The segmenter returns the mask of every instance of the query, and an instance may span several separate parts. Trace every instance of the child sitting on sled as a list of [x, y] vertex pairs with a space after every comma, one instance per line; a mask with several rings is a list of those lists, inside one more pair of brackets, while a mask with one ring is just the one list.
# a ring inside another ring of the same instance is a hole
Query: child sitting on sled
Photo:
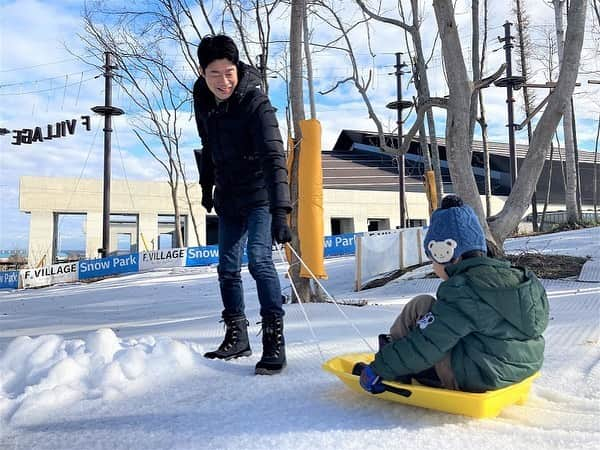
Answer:
[[509, 262], [487, 257], [485, 235], [474, 211], [457, 196], [451, 195], [444, 198], [441, 207], [433, 213], [424, 243], [426, 253], [433, 262], [434, 271], [443, 281], [439, 286], [435, 298], [429, 295], [421, 295], [412, 299], [404, 308], [390, 329], [389, 343], [381, 341], [387, 335], [380, 335], [380, 348], [371, 364], [356, 367], [354, 372], [360, 375], [360, 386], [372, 393], [380, 393], [386, 390], [381, 380], [400, 381], [408, 384], [413, 377], [422, 384], [467, 392], [481, 392], [498, 389], [523, 380], [539, 370], [543, 362], [544, 342], [542, 334], [548, 324], [548, 302], [544, 288], [534, 274], [525, 268], [511, 267]]

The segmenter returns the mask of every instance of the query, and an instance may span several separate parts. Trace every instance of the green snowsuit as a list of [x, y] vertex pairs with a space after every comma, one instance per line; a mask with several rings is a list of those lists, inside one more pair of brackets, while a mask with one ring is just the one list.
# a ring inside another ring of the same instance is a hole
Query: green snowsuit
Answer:
[[432, 311], [407, 336], [386, 346], [376, 354], [372, 367], [384, 380], [393, 380], [398, 376], [417, 373], [431, 367], [443, 357], [446, 352], [451, 351], [452, 368], [460, 389], [469, 392], [481, 392], [501, 388], [522, 380], [539, 370], [543, 362], [544, 342], [542, 334], [548, 323], [548, 302], [544, 288], [534, 274], [523, 268], [511, 267], [509, 262], [483, 257], [474, 257], [447, 267], [448, 280], [440, 284]]

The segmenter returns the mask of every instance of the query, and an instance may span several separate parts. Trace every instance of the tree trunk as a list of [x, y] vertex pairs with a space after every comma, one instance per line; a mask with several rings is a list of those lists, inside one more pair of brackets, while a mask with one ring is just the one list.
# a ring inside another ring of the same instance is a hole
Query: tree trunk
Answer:
[[174, 210], [174, 221], [175, 233], [174, 235], [175, 241], [173, 244], [173, 248], [179, 248], [183, 247], [182, 243], [183, 243], [182, 235], [180, 225], [180, 215], [177, 195], [178, 183], [177, 175], [175, 180], [171, 179], [169, 183], [171, 190], [171, 194]]
[[303, 42], [304, 54], [306, 59], [307, 75], [307, 80], [309, 95], [310, 106], [311, 116], [310, 114], [311, 119], [316, 119], [316, 109], [314, 91], [313, 75], [312, 64], [312, 57], [310, 49], [309, 35], [308, 26], [308, 9], [306, 4], [304, 8], [303, 21]]
[[[195, 216], [193, 212], [192, 203], [189, 192], [189, 184], [187, 183], [185, 178], [183, 178], [184, 189], [186, 200], [188, 207], [192, 224], [193, 230], [196, 238], [196, 242], [200, 245], [200, 241], [197, 222]], [[188, 244], [189, 247], [189, 241]]]
[[582, 208], [581, 187], [581, 183], [579, 161], [579, 154], [576, 125], [577, 121], [575, 113], [575, 108], [573, 98], [572, 96], [570, 103], [572, 115], [572, 127], [574, 150], [574, 159], [576, 175], [576, 195], [577, 213], [579, 220], [582, 220]]
[[598, 148], [600, 133], [600, 114], [598, 120], [597, 137], [596, 135], [594, 158], [594, 168], [593, 181], [594, 185], [593, 192], [593, 200], [594, 218], [597, 224], [599, 222], [598, 211], [597, 212], [598, 206]]
[[487, 126], [485, 109], [483, 99], [483, 94], [482, 90], [479, 90], [478, 98], [480, 109], [480, 116], [479, 123], [481, 128], [483, 152], [484, 180], [484, 190], [486, 202], [486, 217], [490, 217], [492, 215], [491, 202], [492, 193], [491, 180], [490, 157], [489, 155]]
[[553, 163], [554, 145], [551, 141], [550, 148], [550, 161], [549, 168], [548, 181], [543, 209], [542, 216], [540, 224], [540, 230], [544, 232], [545, 221], [547, 209], [548, 207], [550, 194], [552, 177], [553, 167]]
[[[575, 155], [572, 123], [573, 119], [571, 104], [570, 100], [564, 105], [563, 120], [563, 127], [567, 183], [567, 188], [565, 194], [565, 201], [567, 213], [567, 221], [572, 224], [578, 222], [577, 197], [577, 174], [575, 162]], [[564, 42], [563, 9], [566, 0], [553, 0], [553, 4], [555, 16], [559, 67], [562, 69], [565, 55]]]
[[[293, 142], [294, 150], [290, 178], [290, 191], [293, 204], [293, 210], [291, 215], [292, 245], [301, 257], [300, 246], [300, 238], [298, 232], [298, 169], [302, 136], [300, 122], [305, 119], [303, 97], [302, 58], [302, 34], [305, 5], [305, 0], [296, 0], [292, 2], [290, 29], [290, 93], [294, 135]], [[311, 302], [310, 287], [310, 280], [300, 277], [301, 264], [293, 254], [290, 268], [291, 281], [296, 287], [301, 302]], [[292, 292], [292, 302], [299, 301]]]
[[454, 15], [454, 9], [451, 0], [434, 0], [433, 5], [442, 44], [442, 53], [447, 72], [454, 75], [448, 78], [449, 95], [446, 122], [446, 151], [453, 187], [466, 203], [473, 207], [479, 218], [482, 225], [486, 228], [486, 221], [471, 164], [471, 154], [472, 142], [470, 138], [470, 127], [471, 95], [473, 91], [473, 85], [468, 76], [462, 52], [461, 44]]
[[[528, 60], [531, 56], [530, 47], [531, 43], [527, 34], [528, 18], [525, 10], [522, 4], [521, 0], [516, 0], [516, 7], [517, 25], [519, 36], [519, 59], [521, 74], [524, 77], [526, 84], [529, 80], [529, 73]], [[533, 101], [533, 97], [529, 92], [527, 86], [523, 86], [523, 92], [525, 116], [530, 117]], [[537, 204], [536, 191], [533, 192], [531, 204], [533, 229], [534, 233], [538, 231]], [[528, 144], [531, 144], [532, 134], [532, 127], [531, 120], [527, 121]]]
[[[472, 75], [473, 82], [478, 82], [481, 78], [479, 47], [479, 0], [472, 0], [471, 5], [471, 9], [472, 37], [471, 41]], [[478, 113], [478, 92], [473, 91], [471, 102], [471, 106], [469, 122], [470, 138], [472, 142], [473, 139], [474, 131]]]
[[[424, 102], [430, 98], [430, 93], [425, 56], [424, 56], [419, 24], [418, 20], [419, 12], [418, 0], [411, 0], [411, 4], [413, 21], [413, 28], [410, 33], [412, 38], [416, 57], [415, 63], [419, 81], [416, 87], [418, 91], [420, 101]], [[440, 163], [435, 124], [432, 110], [429, 108], [426, 114], [430, 146], [429, 150], [431, 155], [431, 163], [435, 176], [438, 204], [433, 207], [440, 207], [443, 194], [443, 182], [441, 172]]]
[[[481, 128], [483, 161], [484, 171], [484, 186], [486, 214], [488, 218], [492, 215], [491, 200], [492, 193], [491, 180], [490, 158], [489, 153], [486, 114], [483, 98], [483, 91], [481, 88], [478, 93], [479, 111], [480, 115], [478, 121]], [[480, 75], [483, 72], [487, 46], [488, 32], [488, 1], [484, 0], [484, 29], [479, 70]]]

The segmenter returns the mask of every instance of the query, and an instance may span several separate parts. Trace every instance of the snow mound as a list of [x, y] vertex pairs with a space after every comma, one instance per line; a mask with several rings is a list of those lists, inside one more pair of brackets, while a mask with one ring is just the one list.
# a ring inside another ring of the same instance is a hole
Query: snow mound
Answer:
[[165, 337], [146, 336], [136, 339], [119, 339], [111, 329], [104, 328], [89, 334], [85, 339], [66, 340], [56, 335], [47, 335], [34, 338], [24, 336], [14, 339], [0, 357], [0, 422], [22, 425], [36, 423], [57, 410], [87, 399], [113, 400], [140, 392], [158, 384], [162, 381], [187, 374], [200, 364], [201, 349], [196, 344], [184, 343]]

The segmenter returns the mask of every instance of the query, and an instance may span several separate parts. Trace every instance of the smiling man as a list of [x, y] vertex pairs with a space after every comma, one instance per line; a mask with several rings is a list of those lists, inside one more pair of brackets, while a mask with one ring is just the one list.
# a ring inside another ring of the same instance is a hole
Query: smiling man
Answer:
[[210, 214], [213, 206], [219, 217], [219, 255], [218, 274], [223, 308], [222, 317], [226, 327], [225, 337], [218, 349], [204, 354], [208, 358], [229, 359], [252, 355], [248, 338], [241, 275], [241, 263], [244, 245], [247, 249], [248, 268], [256, 283], [262, 321], [263, 354], [255, 369], [256, 374], [278, 374], [286, 365], [281, 288], [279, 279], [272, 260], [272, 242], [285, 243], [291, 241], [291, 233], [287, 223], [287, 215], [291, 210], [287, 173], [283, 144], [274, 110], [268, 98], [260, 89], [261, 81], [257, 70], [239, 61], [238, 49], [232, 39], [224, 35], [204, 37], [199, 44], [198, 53], [201, 75], [194, 85], [193, 93], [196, 122], [202, 142], [202, 150], [196, 153], [202, 191], [202, 204]]

